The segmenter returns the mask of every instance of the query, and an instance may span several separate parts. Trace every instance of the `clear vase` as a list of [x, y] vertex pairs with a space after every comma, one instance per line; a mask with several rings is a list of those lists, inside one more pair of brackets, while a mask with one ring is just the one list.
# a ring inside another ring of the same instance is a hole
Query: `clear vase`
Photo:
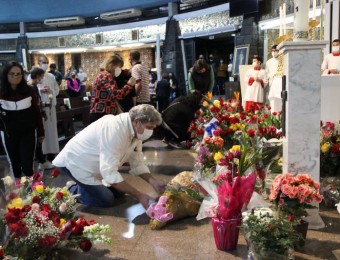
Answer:
[[224, 251], [230, 251], [235, 249], [237, 245], [238, 241], [239, 233], [239, 226], [241, 225], [242, 219], [243, 218], [238, 218], [225, 220], [221, 218], [215, 217], [213, 217], [211, 221], [213, 229], [214, 236], [215, 242], [217, 249]]

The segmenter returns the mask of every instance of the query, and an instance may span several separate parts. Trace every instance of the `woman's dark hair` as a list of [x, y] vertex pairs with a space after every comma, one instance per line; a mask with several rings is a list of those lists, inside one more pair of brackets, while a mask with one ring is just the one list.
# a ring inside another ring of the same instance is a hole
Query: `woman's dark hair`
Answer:
[[185, 96], [181, 96], [172, 102], [180, 102], [184, 104], [186, 104], [191, 107], [195, 110], [197, 110], [201, 105], [203, 97], [200, 93], [195, 91], [195, 92], [188, 94], [190, 95]]
[[28, 86], [26, 81], [24, 78], [24, 72], [23, 68], [21, 64], [15, 61], [10, 61], [5, 67], [2, 72], [1, 76], [0, 95], [2, 98], [6, 97], [10, 94], [12, 90], [11, 85], [8, 80], [8, 74], [10, 70], [14, 67], [16, 67], [20, 68], [21, 74], [21, 80], [17, 87], [16, 91], [17, 91], [22, 94], [26, 94], [29, 90], [29, 86]]
[[207, 71], [209, 69], [209, 65], [207, 64], [205, 60], [201, 59], [197, 60], [194, 64], [194, 66], [193, 66], [196, 71], [199, 71], [203, 69], [204, 67]]

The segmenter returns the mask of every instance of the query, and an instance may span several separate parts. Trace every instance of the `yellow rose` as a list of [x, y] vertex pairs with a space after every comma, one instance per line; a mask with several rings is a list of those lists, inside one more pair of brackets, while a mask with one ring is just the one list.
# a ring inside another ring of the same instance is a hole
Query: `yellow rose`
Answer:
[[66, 221], [66, 220], [62, 218], [61, 217], [59, 226], [61, 227], [65, 225]]
[[204, 101], [202, 105], [205, 107], [208, 107], [209, 105], [210, 104], [206, 101]]
[[17, 197], [17, 198], [12, 199], [8, 205], [7, 204], [7, 208], [16, 208], [20, 209], [23, 208], [23, 200], [21, 198]]
[[35, 187], [35, 191], [39, 193], [41, 193], [45, 190], [44, 189], [43, 185], [38, 185]]
[[240, 145], [233, 145], [229, 150], [230, 152], [233, 151], [240, 151]]
[[324, 143], [321, 147], [321, 151], [324, 153], [328, 152], [330, 147], [330, 144], [328, 143]]
[[230, 127], [233, 131], [237, 131], [238, 129], [236, 124], [232, 124]]
[[218, 162], [224, 157], [222, 153], [220, 152], [218, 152], [214, 154], [214, 159], [217, 163]]
[[213, 105], [214, 103], [214, 106], [218, 107], [219, 109], [221, 105], [219, 100], [214, 100]]
[[67, 195], [68, 194], [68, 190], [67, 189], [63, 189], [59, 191], [62, 193], [64, 194], [62, 195]]

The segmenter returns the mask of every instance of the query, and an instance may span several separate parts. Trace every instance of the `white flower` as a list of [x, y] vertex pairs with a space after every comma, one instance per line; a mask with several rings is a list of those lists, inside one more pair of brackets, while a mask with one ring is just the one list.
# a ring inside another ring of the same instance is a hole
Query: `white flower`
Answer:
[[59, 211], [62, 213], [66, 211], [68, 207], [66, 203], [62, 202], [64, 203], [61, 203], [60, 207], [59, 205]]
[[49, 99], [52, 99], [54, 97], [52, 96], [54, 95], [50, 94], [48, 96]]
[[32, 211], [39, 211], [40, 206], [38, 205], [40, 204], [34, 203], [33, 203], [31, 207]]
[[7, 176], [1, 179], [3, 180], [5, 186], [12, 186], [14, 184], [14, 180], [9, 176]]
[[337, 206], [337, 210], [339, 213], [340, 215], [340, 202], [337, 204], [334, 205]]

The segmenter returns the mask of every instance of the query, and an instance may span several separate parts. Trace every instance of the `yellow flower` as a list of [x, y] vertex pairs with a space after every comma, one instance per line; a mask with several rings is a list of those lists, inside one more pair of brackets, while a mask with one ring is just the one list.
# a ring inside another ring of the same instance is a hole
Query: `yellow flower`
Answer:
[[203, 101], [203, 104], [201, 104], [205, 107], [208, 107], [209, 105], [210, 104], [206, 101]]
[[63, 193], [63, 195], [67, 195], [68, 194], [68, 190], [66, 189], [62, 189], [59, 191]]
[[223, 154], [220, 152], [218, 152], [214, 154], [214, 159], [217, 163], [223, 158]]
[[7, 204], [7, 208], [16, 208], [20, 209], [23, 208], [23, 200], [21, 198], [17, 197], [17, 198], [12, 199], [8, 205]]
[[213, 95], [212, 96], [212, 92], [209, 92], [205, 95], [210, 99], [211, 99]]
[[328, 152], [330, 148], [330, 144], [328, 143], [324, 143], [321, 147], [321, 151], [324, 153]]
[[230, 124], [230, 130], [231, 128], [234, 132], [238, 130], [237, 125], [236, 124], [232, 124], [231, 126]]
[[62, 218], [61, 217], [59, 226], [61, 227], [65, 225], [66, 221], [66, 220]]
[[233, 160], [234, 164], [239, 165], [239, 159], [238, 158], [234, 158]]
[[35, 191], [39, 193], [41, 193], [45, 190], [44, 189], [43, 185], [38, 185], [35, 187]]
[[220, 101], [218, 100], [214, 100], [213, 104], [215, 104], [213, 105], [219, 108], [221, 107]]
[[229, 150], [230, 152], [235, 151], [240, 151], [240, 145], [233, 145]]

